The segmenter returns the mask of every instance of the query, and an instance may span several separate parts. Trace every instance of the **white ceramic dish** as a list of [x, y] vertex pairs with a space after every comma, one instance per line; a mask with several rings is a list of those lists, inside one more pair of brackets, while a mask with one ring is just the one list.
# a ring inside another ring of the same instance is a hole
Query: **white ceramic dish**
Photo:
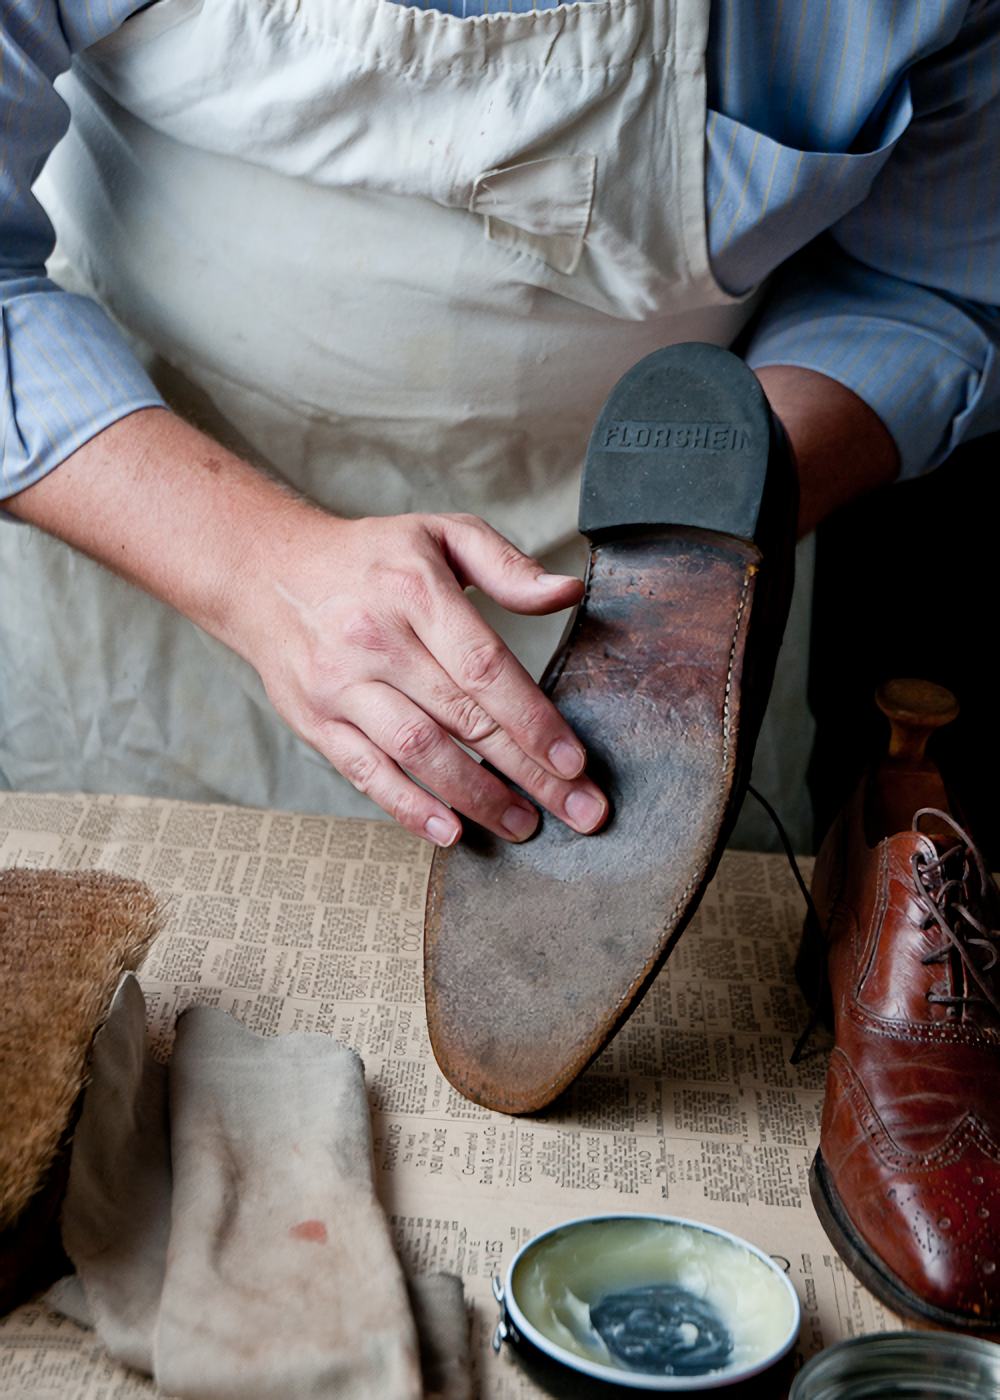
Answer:
[[513, 1259], [502, 1287], [494, 1279], [494, 1289], [503, 1310], [494, 1345], [524, 1338], [541, 1352], [570, 1369], [607, 1383], [648, 1391], [689, 1391], [735, 1384], [769, 1368], [789, 1351], [799, 1333], [800, 1309], [795, 1290], [780, 1268], [759, 1249], [729, 1232], [691, 1220], [651, 1215], [623, 1214], [571, 1220], [540, 1235], [523, 1247]]

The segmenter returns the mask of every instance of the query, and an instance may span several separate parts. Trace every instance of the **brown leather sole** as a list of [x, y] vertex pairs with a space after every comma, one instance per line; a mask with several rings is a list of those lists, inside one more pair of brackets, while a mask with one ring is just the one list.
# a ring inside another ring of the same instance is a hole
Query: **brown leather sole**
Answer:
[[854, 1227], [835, 1190], [821, 1154], [818, 1150], [809, 1173], [810, 1195], [821, 1224], [845, 1265], [875, 1297], [900, 1316], [919, 1323], [929, 1323], [946, 1328], [993, 1335], [1000, 1333], [1000, 1322], [970, 1317], [968, 1313], [952, 1312], [927, 1303], [887, 1270]]
[[425, 982], [431, 1041], [446, 1077], [467, 1097], [503, 1112], [523, 1113], [542, 1108], [567, 1086], [613, 1033], [666, 957], [714, 867], [734, 783], [741, 672], [760, 553], [739, 541], [698, 531], [604, 545], [593, 550], [585, 605], [556, 670], [552, 698], [589, 750], [589, 770], [610, 796], [613, 816], [599, 834], [583, 838], [546, 813], [534, 838], [521, 845], [505, 843], [478, 829], [456, 848], [436, 854], [427, 912]]

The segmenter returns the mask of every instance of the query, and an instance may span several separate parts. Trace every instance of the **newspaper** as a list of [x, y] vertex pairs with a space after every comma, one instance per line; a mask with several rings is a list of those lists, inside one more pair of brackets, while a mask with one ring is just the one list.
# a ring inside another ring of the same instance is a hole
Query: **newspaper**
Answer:
[[[389, 823], [127, 797], [70, 797], [0, 793], [0, 864], [69, 869], [99, 867], [147, 880], [166, 910], [166, 925], [141, 970], [154, 1054], [168, 1058], [177, 1013], [194, 1002], [222, 1008], [265, 1035], [312, 1029], [336, 1037], [361, 1053], [371, 1094], [376, 1179], [404, 1267], [413, 1274], [445, 1270], [462, 1276], [471, 1318], [481, 1400], [530, 1400], [541, 1393], [506, 1353], [491, 1348], [498, 1312], [490, 1287], [526, 1239], [565, 1219], [607, 1212], [656, 1212], [705, 1221], [745, 1237], [780, 1261], [797, 1287], [803, 1309], [800, 1360], [839, 1339], [902, 1325], [853, 1279], [831, 1247], [811, 1208], [806, 1175], [817, 1143], [829, 1044], [818, 1031], [814, 1047], [796, 1068], [788, 1057], [809, 1015], [791, 971], [804, 905], [783, 857], [730, 851], [665, 969], [626, 1026], [564, 1098], [543, 1115], [519, 1119], [487, 1111], [464, 1099], [443, 1080], [430, 1051], [422, 998], [422, 924], [431, 847]], [[129, 1400], [158, 1394], [153, 1383], [109, 1360], [92, 1334], [32, 1303], [0, 1321], [0, 1395], [50, 1400]]]

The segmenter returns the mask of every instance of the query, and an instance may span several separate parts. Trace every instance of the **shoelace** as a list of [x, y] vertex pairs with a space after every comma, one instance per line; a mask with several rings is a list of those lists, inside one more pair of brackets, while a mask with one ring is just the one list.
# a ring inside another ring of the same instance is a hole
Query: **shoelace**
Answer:
[[[971, 979], [984, 995], [927, 995], [930, 1001], [956, 1007], [971, 1003], [988, 1003], [1000, 1016], [1000, 998], [983, 979], [1000, 961], [1000, 930], [987, 928], [968, 908], [969, 882], [974, 870], [979, 889], [971, 896], [983, 898], [992, 884], [984, 859], [969, 835], [950, 815], [936, 808], [920, 808], [913, 816], [912, 829], [918, 833], [921, 818], [931, 815], [951, 828], [957, 837], [956, 845], [932, 860], [917, 852], [910, 859], [917, 899], [925, 911], [922, 928], [939, 927], [946, 940], [945, 946], [922, 959], [928, 965], [949, 960], [954, 949]], [[758, 801], [773, 822], [795, 878], [808, 906], [804, 935], [817, 946], [820, 982], [808, 1021], [790, 1056], [790, 1064], [797, 1065], [821, 1016], [827, 981], [826, 945], [818, 912], [800, 871], [786, 833], [772, 805], [749, 783], [746, 790]], [[972, 960], [971, 948], [985, 949], [990, 960], [980, 967]], [[962, 873], [958, 879], [950, 871], [958, 867], [960, 860]]]
[[[970, 910], [969, 903], [984, 899], [991, 883], [982, 855], [965, 830], [946, 813], [936, 808], [922, 808], [913, 815], [912, 830], [919, 833], [921, 819], [929, 816], [951, 828], [957, 839], [955, 845], [933, 858], [916, 851], [911, 857], [911, 869], [918, 902], [924, 913], [920, 928], [927, 930], [936, 927], [944, 937], [942, 946], [922, 959], [923, 964], [949, 963], [956, 955], [965, 971], [965, 987], [976, 986], [981, 996], [969, 990], [961, 994], [940, 994], [933, 990], [926, 995], [929, 1002], [947, 1006], [954, 1012], [969, 1004], [988, 1004], [1000, 1016], [1000, 998], [986, 977], [996, 965], [1000, 956], [1000, 930], [988, 928]], [[981, 961], [984, 952], [988, 960]]]
[[809, 1019], [788, 1060], [793, 1065], [797, 1065], [820, 1018], [827, 984], [827, 968], [822, 928], [818, 913], [810, 892], [799, 869], [789, 838], [774, 808], [752, 785], [748, 784], [747, 790], [763, 808], [772, 821], [783, 847], [794, 877], [806, 902], [807, 910], [805, 936], [819, 945], [820, 955], [818, 961], [820, 972], [820, 982], [814, 1005], [810, 1009]]

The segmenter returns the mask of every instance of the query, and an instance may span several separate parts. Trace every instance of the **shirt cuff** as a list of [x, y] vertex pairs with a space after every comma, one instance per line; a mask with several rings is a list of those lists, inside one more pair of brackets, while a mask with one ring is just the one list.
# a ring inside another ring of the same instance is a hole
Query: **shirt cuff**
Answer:
[[142, 407], [163, 406], [163, 400], [105, 312], [89, 299], [61, 291], [50, 279], [40, 276], [18, 277], [0, 277], [0, 378], [3, 397], [1, 430], [3, 458], [0, 499], [5, 499], [35, 483], [100, 431]]
[[912, 478], [940, 464], [964, 440], [1000, 428], [1000, 313], [870, 269], [847, 255], [828, 238], [820, 239], [778, 272], [746, 357], [752, 369], [777, 364], [805, 367], [831, 377], [853, 391], [878, 414], [894, 438], [901, 458], [901, 478]]

